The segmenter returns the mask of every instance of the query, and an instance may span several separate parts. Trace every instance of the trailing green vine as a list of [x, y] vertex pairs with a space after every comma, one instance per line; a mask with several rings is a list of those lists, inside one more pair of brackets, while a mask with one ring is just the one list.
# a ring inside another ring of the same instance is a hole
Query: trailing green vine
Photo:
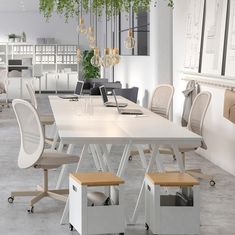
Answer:
[[[46, 19], [49, 19], [54, 11], [61, 15], [64, 15], [66, 21], [71, 17], [77, 16], [82, 5], [83, 11], [88, 12], [90, 5], [90, 0], [40, 0], [40, 11]], [[99, 16], [101, 16], [105, 9], [107, 13], [108, 17], [112, 15], [116, 15], [120, 12], [124, 11], [129, 12], [131, 6], [135, 14], [141, 10], [148, 10], [150, 5], [153, 0], [92, 0], [91, 3], [91, 7], [94, 13], [97, 11]], [[173, 0], [165, 0], [170, 8], [174, 6]], [[157, 3], [157, 0], [153, 1]]]

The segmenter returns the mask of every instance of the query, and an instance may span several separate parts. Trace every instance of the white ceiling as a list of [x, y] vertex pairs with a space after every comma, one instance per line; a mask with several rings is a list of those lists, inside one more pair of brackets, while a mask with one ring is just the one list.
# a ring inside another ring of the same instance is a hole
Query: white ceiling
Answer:
[[39, 0], [0, 0], [0, 12], [14, 12], [31, 11], [38, 11], [39, 9]]

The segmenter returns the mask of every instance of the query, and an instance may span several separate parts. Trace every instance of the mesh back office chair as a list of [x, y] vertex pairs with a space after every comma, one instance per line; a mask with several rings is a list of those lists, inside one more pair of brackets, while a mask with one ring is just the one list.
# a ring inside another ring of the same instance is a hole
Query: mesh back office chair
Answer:
[[[30, 96], [31, 104], [35, 107], [33, 108], [38, 109], [38, 105], [37, 100], [36, 98], [34, 89], [31, 83], [26, 83], [26, 87]], [[45, 133], [45, 129], [46, 125], [53, 125], [55, 121], [53, 115], [40, 115], [40, 120], [43, 126], [43, 129]], [[55, 146], [55, 145], [57, 141], [58, 137], [57, 130], [55, 136], [53, 139], [45, 138], [46, 143], [51, 144], [49, 145]]]
[[[157, 86], [153, 94], [150, 104], [149, 109], [153, 112], [165, 118], [169, 119], [169, 114], [172, 103], [174, 92], [174, 87], [171, 85], [166, 84], [162, 84], [162, 85]], [[129, 158], [130, 162], [131, 161], [133, 156], [136, 155], [140, 155], [140, 157], [143, 167], [146, 168], [147, 166], [146, 160], [144, 154], [148, 154], [151, 152], [151, 148], [150, 144], [148, 148], [143, 150], [141, 146], [137, 145], [137, 151], [135, 150], [131, 151]]]
[[149, 109], [153, 112], [165, 118], [169, 119], [169, 114], [172, 103], [174, 92], [174, 87], [170, 85], [166, 84], [162, 84], [157, 87], [154, 92], [152, 98]]
[[[28, 92], [30, 96], [31, 104], [36, 108], [34, 109], [38, 109], [38, 105], [37, 100], [36, 98], [34, 89], [31, 83], [26, 83], [26, 85]], [[41, 121], [43, 125], [52, 125], [54, 123], [54, 119], [53, 115], [40, 115], [40, 121]]]
[[138, 92], [139, 88], [138, 87], [135, 87], [131, 88], [125, 88], [115, 89], [115, 94], [123, 97], [135, 103], [137, 103]]
[[66, 201], [67, 197], [64, 195], [68, 194], [68, 189], [58, 190], [48, 190], [48, 170], [51, 169], [57, 168], [64, 164], [69, 164], [76, 163], [80, 160], [78, 156], [70, 155], [49, 150], [44, 150], [44, 136], [42, 126], [37, 112], [35, 108], [28, 102], [24, 100], [14, 99], [12, 104], [16, 116], [20, 131], [21, 140], [21, 144], [18, 159], [18, 166], [23, 169], [33, 167], [36, 169], [42, 169], [44, 172], [44, 181], [43, 188], [39, 186], [37, 191], [12, 192], [10, 197], [8, 199], [9, 203], [13, 203], [14, 197], [19, 196], [34, 196], [30, 203], [30, 208], [27, 212], [33, 212], [33, 205], [45, 197], [50, 197], [62, 201]]
[[[211, 93], [209, 92], [201, 92], [196, 96], [190, 111], [189, 118], [189, 120], [187, 128], [191, 131], [203, 137], [203, 126], [205, 117], [211, 98]], [[201, 169], [194, 169], [190, 170], [186, 170], [186, 172], [198, 178], [210, 180], [210, 185], [213, 186], [215, 185], [215, 180], [214, 182], [213, 177], [205, 174], [201, 173]], [[184, 167], [185, 165], [185, 153], [187, 152], [194, 151], [199, 147], [184, 145], [186, 146], [181, 146], [180, 145], [179, 150], [182, 154]], [[162, 146], [159, 150], [161, 154], [169, 154], [173, 155], [174, 153], [172, 149], [166, 146]], [[207, 147], [203, 139], [202, 140], [200, 148], [207, 149]]]
[[8, 86], [9, 82], [8, 77], [8, 71], [6, 70], [1, 70], [0, 73], [0, 95], [2, 96], [4, 93], [5, 97], [5, 103], [1, 103], [0, 105], [2, 106], [7, 105], [5, 106], [9, 107], [8, 102]]

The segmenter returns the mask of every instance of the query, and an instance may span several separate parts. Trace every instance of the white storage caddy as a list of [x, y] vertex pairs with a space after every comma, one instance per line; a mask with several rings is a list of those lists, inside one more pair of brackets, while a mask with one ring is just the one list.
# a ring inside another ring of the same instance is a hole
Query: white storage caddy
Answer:
[[[123, 191], [124, 181], [120, 178], [108, 172], [95, 172], [93, 173], [82, 173], [70, 174], [69, 199], [69, 217], [70, 227], [71, 231], [74, 227], [81, 235], [94, 234], [98, 234], [117, 233], [124, 234], [125, 224], [125, 220]], [[88, 206], [88, 198], [87, 200], [88, 187], [97, 187], [100, 186], [105, 186], [105, 191], [106, 195], [110, 197], [111, 201], [116, 202], [112, 205], [98, 206]]]
[[[145, 225], [147, 230], [150, 229], [153, 234], [200, 234], [200, 223], [199, 200], [199, 182], [195, 179], [189, 175], [185, 173], [169, 173], [150, 173], [146, 174], [145, 179], [145, 215], [146, 223]], [[182, 193], [192, 199], [190, 204], [186, 204], [182, 203], [181, 198], [174, 193], [174, 195], [161, 195], [160, 188], [163, 187], [179, 187], [181, 193]]]

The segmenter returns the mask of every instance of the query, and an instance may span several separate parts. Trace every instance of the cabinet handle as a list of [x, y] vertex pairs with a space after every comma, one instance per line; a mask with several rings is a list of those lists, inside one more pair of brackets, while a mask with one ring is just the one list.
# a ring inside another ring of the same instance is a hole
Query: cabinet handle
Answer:
[[77, 192], [77, 188], [73, 185], [73, 187], [72, 185], [73, 191]]
[[147, 187], [148, 191], [151, 191], [151, 188], [148, 184]]

